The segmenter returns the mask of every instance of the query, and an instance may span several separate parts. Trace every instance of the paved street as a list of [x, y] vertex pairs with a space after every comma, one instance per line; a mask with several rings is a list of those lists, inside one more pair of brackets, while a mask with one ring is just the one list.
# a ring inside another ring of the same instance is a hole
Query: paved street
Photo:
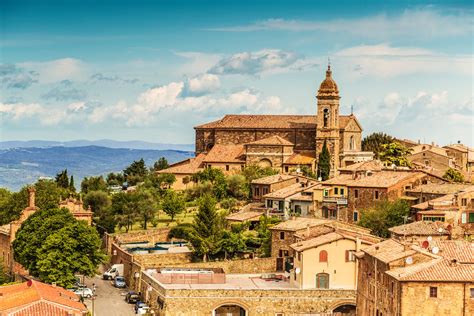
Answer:
[[[92, 278], [86, 278], [85, 283], [88, 287], [92, 289], [92, 284], [95, 283], [97, 287], [96, 290], [96, 298], [94, 302], [94, 314], [97, 316], [130, 316], [135, 315], [134, 313], [133, 304], [127, 304], [124, 299], [127, 289], [118, 289], [112, 286], [112, 281], [104, 280], [99, 276]], [[85, 299], [85, 303], [91, 312], [92, 310], [92, 299]]]

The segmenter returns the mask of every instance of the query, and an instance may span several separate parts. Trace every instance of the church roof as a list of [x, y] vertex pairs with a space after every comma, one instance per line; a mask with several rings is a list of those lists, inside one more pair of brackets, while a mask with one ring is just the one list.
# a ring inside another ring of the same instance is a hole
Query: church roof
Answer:
[[205, 157], [203, 161], [208, 163], [212, 162], [233, 163], [245, 163], [245, 157], [243, 157], [244, 150], [243, 145], [227, 145], [215, 144]]
[[[315, 129], [317, 124], [317, 115], [240, 115], [230, 114], [224, 116], [222, 119], [197, 126], [194, 129], [212, 129], [216, 128], [221, 129], [291, 129], [296, 128]], [[351, 120], [356, 118], [350, 115], [341, 115], [339, 118], [340, 128], [344, 129]]]
[[206, 154], [202, 153], [197, 156], [171, 165], [167, 168], [156, 172], [158, 173], [185, 174], [193, 174], [201, 170], [202, 170], [201, 164], [206, 156]]
[[295, 145], [292, 142], [288, 141], [283, 138], [279, 136], [275, 135], [276, 136], [272, 136], [262, 139], [245, 144], [248, 145], [276, 145], [291, 146]]

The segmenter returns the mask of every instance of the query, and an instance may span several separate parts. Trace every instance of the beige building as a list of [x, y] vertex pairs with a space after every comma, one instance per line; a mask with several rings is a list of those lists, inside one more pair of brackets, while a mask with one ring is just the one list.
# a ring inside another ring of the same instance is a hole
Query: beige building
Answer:
[[70, 197], [66, 199], [59, 202], [59, 208], [65, 208], [69, 210], [74, 217], [78, 220], [82, 220], [87, 221], [88, 225], [92, 225], [92, 221], [93, 213], [90, 207], [90, 205], [88, 209], [84, 209], [82, 198], [78, 199], [80, 200]]
[[357, 279], [357, 270], [355, 253], [363, 248], [380, 241], [380, 239], [370, 235], [343, 229], [336, 229], [334, 231], [311, 238], [300, 240], [290, 246], [294, 251], [294, 263], [293, 268], [290, 273], [290, 279], [292, 283], [299, 288], [305, 289], [314, 288], [341, 289], [356, 289]]
[[419, 315], [428, 316], [461, 316], [474, 314], [474, 249], [471, 243], [466, 241], [432, 240], [422, 245], [390, 239], [364, 249], [356, 254], [359, 260], [359, 268], [357, 294], [357, 315], [372, 316], [382, 315], [405, 316]]

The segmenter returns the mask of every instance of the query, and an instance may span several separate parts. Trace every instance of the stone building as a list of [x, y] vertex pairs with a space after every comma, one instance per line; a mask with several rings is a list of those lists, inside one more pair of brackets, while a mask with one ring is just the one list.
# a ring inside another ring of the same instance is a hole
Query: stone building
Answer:
[[[331, 177], [337, 174], [337, 169], [351, 164], [372, 159], [374, 153], [361, 151], [362, 127], [354, 115], [340, 115], [339, 104], [340, 97], [338, 87], [332, 76], [332, 72], [329, 66], [325, 78], [322, 82], [316, 95], [317, 101], [315, 115], [225, 115], [222, 119], [200, 125], [195, 127], [195, 144], [196, 158], [203, 154], [207, 156], [199, 166], [192, 166], [194, 173], [205, 167], [217, 167], [228, 173], [236, 172], [245, 165], [255, 164], [265, 167], [271, 167], [282, 172], [287, 173], [304, 166], [314, 171], [317, 165], [318, 157], [325, 142], [331, 155]], [[193, 160], [173, 165], [169, 169], [161, 170], [160, 173], [176, 173], [176, 166], [191, 165]]]
[[365, 209], [372, 207], [376, 202], [387, 200], [392, 201], [401, 198], [405, 198], [405, 192], [422, 184], [447, 182], [444, 179], [421, 172], [407, 169], [401, 169], [383, 168], [379, 170], [356, 170], [351, 173], [345, 173], [321, 183], [323, 192], [322, 199], [322, 206], [319, 212], [316, 216], [324, 218], [335, 219], [351, 222], [357, 222], [359, 219], [359, 211]]
[[84, 209], [82, 198], [78, 199], [80, 200], [70, 197], [68, 198], [60, 201], [59, 204], [59, 208], [65, 208], [69, 210], [74, 217], [78, 220], [82, 220], [87, 221], [88, 225], [92, 225], [92, 220], [93, 214], [90, 206], [89, 205], [88, 209]]
[[420, 245], [390, 239], [364, 249], [357, 254], [359, 268], [357, 294], [357, 315], [392, 315], [401, 316], [422, 315], [426, 316], [437, 315], [474, 315], [474, 249], [471, 243], [466, 241], [438, 240], [433, 240]]

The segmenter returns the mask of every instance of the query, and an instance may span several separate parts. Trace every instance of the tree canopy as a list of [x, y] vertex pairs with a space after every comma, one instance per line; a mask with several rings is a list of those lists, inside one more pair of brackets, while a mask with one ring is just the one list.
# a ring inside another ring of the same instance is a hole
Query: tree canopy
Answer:
[[165, 157], [161, 157], [154, 163], [153, 170], [156, 171], [162, 170], [168, 168], [169, 166], [169, 164], [166, 158]]
[[27, 268], [32, 276], [39, 277], [42, 281], [50, 283], [55, 282], [59, 285], [65, 287], [71, 286], [75, 281], [74, 274], [94, 275], [99, 264], [106, 258], [100, 250], [101, 241], [95, 228], [88, 226], [86, 222], [76, 220], [67, 209], [50, 209], [40, 210], [31, 215], [22, 225], [16, 234], [16, 238], [13, 243], [14, 255], [15, 260]]
[[170, 216], [172, 221], [174, 220], [175, 216], [181, 213], [185, 210], [186, 207], [184, 197], [180, 194], [172, 190], [168, 190], [165, 194], [162, 201], [161, 206], [163, 210], [166, 214]]
[[86, 177], [82, 180], [81, 185], [81, 192], [85, 194], [86, 194], [90, 191], [107, 191], [108, 186], [106, 182], [103, 177], [104, 176], [92, 176], [90, 177]]
[[400, 143], [396, 142], [392, 142], [390, 143], [382, 145], [382, 150], [379, 154], [380, 160], [387, 163], [391, 165], [400, 166], [409, 166], [410, 162], [408, 161], [407, 156], [411, 153], [411, 149], [407, 148]]
[[389, 228], [404, 224], [405, 220], [409, 215], [410, 206], [405, 200], [400, 199], [395, 201], [383, 201], [378, 203], [371, 209], [361, 211], [361, 217], [359, 224], [362, 226], [370, 229], [371, 233], [380, 237], [387, 238], [390, 236]]
[[141, 158], [141, 159], [137, 161], [133, 161], [130, 165], [123, 170], [123, 175], [124, 173], [125, 178], [129, 185], [134, 185], [145, 180], [145, 178], [148, 174], [148, 170], [145, 164], [145, 162], [143, 158]]
[[461, 183], [465, 181], [463, 174], [458, 170], [453, 168], [450, 168], [444, 173], [443, 178], [448, 180], [450, 181], [457, 182]]
[[362, 145], [362, 150], [365, 151], [370, 151], [374, 152], [374, 157], [375, 159], [379, 159], [380, 152], [383, 150], [382, 145], [392, 143], [395, 139], [391, 136], [381, 132], [375, 132], [363, 138], [361, 145]]

